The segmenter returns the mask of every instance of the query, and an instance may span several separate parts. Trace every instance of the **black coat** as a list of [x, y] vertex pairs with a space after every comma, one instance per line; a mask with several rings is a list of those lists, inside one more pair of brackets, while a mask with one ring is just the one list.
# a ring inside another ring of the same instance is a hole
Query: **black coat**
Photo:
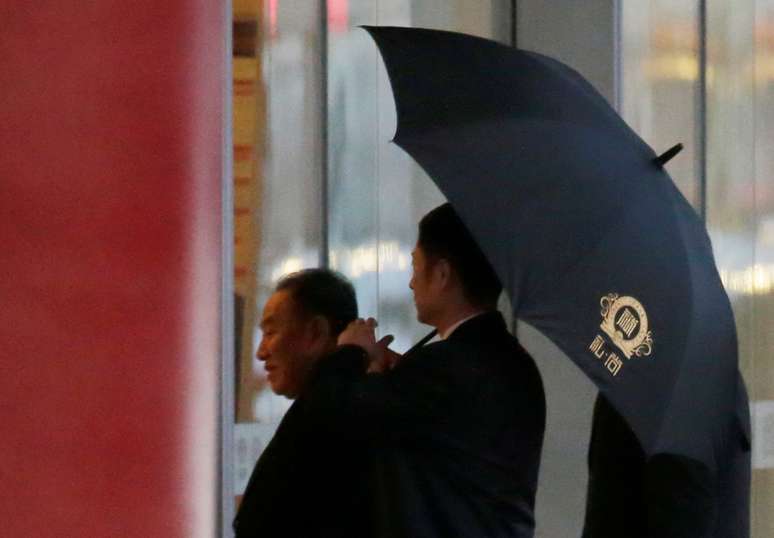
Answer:
[[362, 448], [348, 443], [347, 439], [330, 435], [310, 416], [308, 400], [303, 395], [291, 405], [272, 439], [257, 462], [247, 486], [238, 512], [233, 524], [237, 538], [270, 538], [277, 537], [300, 538], [366, 538], [370, 532], [369, 506], [367, 502], [366, 453]]
[[723, 461], [717, 462], [718, 473], [714, 476], [703, 464], [685, 457], [663, 454], [647, 459], [634, 434], [624, 420], [603, 396], [599, 396], [595, 405], [589, 453], [589, 479], [585, 523], [583, 538], [736, 538], [749, 537], [749, 501], [750, 459], [749, 446], [739, 445], [730, 447]]
[[542, 382], [534, 362], [508, 331], [500, 313], [488, 312], [464, 323], [445, 341], [433, 343], [407, 354], [395, 368], [384, 375], [362, 374], [363, 351], [353, 346], [344, 347], [325, 361], [309, 395], [310, 405], [333, 435], [365, 450], [371, 456], [369, 483], [373, 536], [396, 538], [422, 538], [533, 537], [534, 527], [533, 509], [545, 422], [545, 403]]

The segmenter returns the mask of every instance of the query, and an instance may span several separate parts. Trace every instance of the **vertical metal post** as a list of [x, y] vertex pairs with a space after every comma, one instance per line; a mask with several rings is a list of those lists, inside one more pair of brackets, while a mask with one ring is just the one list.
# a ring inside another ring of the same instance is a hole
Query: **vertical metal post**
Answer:
[[622, 76], [623, 72], [623, 47], [622, 16], [622, 9], [621, 0], [614, 0], [613, 9], [613, 105], [618, 112], [622, 114], [623, 100], [623, 80]]
[[[510, 300], [507, 296], [507, 291], [503, 290], [499, 302], [498, 309], [504, 312], [505, 318], [511, 332], [514, 336], [518, 336], [518, 319], [515, 314], [513, 306]], [[517, 37], [517, 4], [518, 0], [511, 0], [510, 5], [510, 45], [513, 47], [518, 47]], [[507, 311], [503, 306], [507, 304]]]
[[231, 524], [235, 511], [234, 502], [234, 456], [233, 452], [235, 372], [234, 327], [234, 257], [233, 246], [234, 238], [233, 205], [234, 201], [233, 184], [233, 119], [232, 115], [233, 75], [233, 12], [231, 0], [225, 0], [223, 4], [224, 36], [223, 50], [222, 89], [223, 108], [222, 131], [222, 209], [221, 316], [220, 414], [219, 434], [220, 449], [218, 481], [220, 486], [219, 491], [218, 524], [221, 536], [225, 538], [233, 536]]
[[698, 9], [698, 80], [696, 113], [697, 119], [697, 140], [696, 165], [698, 176], [698, 208], [701, 219], [706, 223], [707, 213], [707, 151], [708, 147], [707, 136], [707, 66], [708, 62], [707, 53], [707, 0], [699, 0]]
[[329, 136], [328, 78], [328, 0], [320, 0], [320, 32], [321, 52], [320, 56], [321, 66], [321, 97], [320, 101], [321, 111], [321, 170], [320, 174], [321, 186], [321, 224], [320, 267], [329, 267], [330, 262], [329, 249]]
[[511, 0], [510, 5], [510, 20], [511, 24], [510, 33], [510, 42], [511, 46], [516, 47], [518, 46], [517, 41], [517, 0]]

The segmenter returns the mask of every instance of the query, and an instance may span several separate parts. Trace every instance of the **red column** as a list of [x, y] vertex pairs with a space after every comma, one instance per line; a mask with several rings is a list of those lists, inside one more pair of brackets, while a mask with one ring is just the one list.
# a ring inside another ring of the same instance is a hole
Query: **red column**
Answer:
[[0, 6], [0, 466], [0, 534], [4, 536], [121, 537], [211, 537], [216, 531], [217, 490], [221, 200], [224, 10], [220, 3], [201, 0], [136, 0], [129, 2], [70, 0], [8, 0]]

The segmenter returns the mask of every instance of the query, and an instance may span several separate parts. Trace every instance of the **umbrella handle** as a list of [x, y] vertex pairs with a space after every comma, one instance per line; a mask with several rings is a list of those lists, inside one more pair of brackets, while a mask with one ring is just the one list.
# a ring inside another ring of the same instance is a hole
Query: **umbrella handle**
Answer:
[[674, 146], [659, 156], [654, 159], [654, 163], [659, 166], [662, 167], [670, 160], [680, 152], [684, 147], [682, 143], [679, 143]]

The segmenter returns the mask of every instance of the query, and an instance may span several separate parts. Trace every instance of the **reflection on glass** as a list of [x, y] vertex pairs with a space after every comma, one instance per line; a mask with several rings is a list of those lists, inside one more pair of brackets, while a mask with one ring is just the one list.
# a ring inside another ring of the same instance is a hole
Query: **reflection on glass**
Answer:
[[[771, 267], [774, 263], [774, 160], [774, 0], [756, 0], [754, 16], [754, 109], [753, 113], [755, 129], [754, 152], [755, 187], [754, 192], [756, 221], [755, 250], [755, 264]], [[771, 327], [774, 316], [774, 290], [770, 288], [758, 292], [754, 298], [753, 313], [752, 376], [748, 377], [753, 399], [757, 401], [756, 410], [768, 410], [768, 413], [756, 412], [753, 416], [753, 430], [758, 440], [754, 461], [756, 468], [753, 473], [753, 538], [774, 537], [774, 513], [770, 510], [774, 502], [774, 398], [774, 332]]]
[[727, 291], [732, 300], [739, 295], [765, 295], [774, 292], [774, 264], [756, 264], [745, 268], [737, 270], [731, 270], [720, 267], [720, 276]]
[[636, 132], [659, 154], [680, 141], [686, 149], [668, 165], [669, 173], [687, 200], [697, 207], [699, 200], [699, 180], [696, 163], [698, 157], [697, 136], [697, 99], [699, 66], [698, 1], [668, 0], [655, 0], [648, 2], [621, 2], [621, 37], [622, 67], [621, 110], [623, 116]]
[[719, 270], [731, 298], [738, 329], [741, 368], [747, 383], [753, 410], [753, 448], [752, 537], [762, 538], [774, 535], [774, 516], [770, 509], [774, 500], [774, 470], [764, 454], [774, 446], [774, 438], [768, 433], [773, 416], [763, 412], [774, 398], [774, 339], [771, 328], [774, 317], [774, 184], [771, 173], [774, 168], [774, 66], [774, 0], [745, 0], [731, 4], [718, 0], [709, 0], [707, 4], [708, 20], [708, 130], [708, 201], [707, 222], [712, 238]]
[[301, 0], [234, 0], [234, 103], [233, 134], [234, 142], [235, 302], [236, 356], [235, 380], [236, 420], [233, 443], [235, 496], [241, 495], [256, 461], [291, 402], [271, 392], [262, 366], [254, 356], [262, 335], [258, 327], [261, 311], [277, 280], [288, 272], [319, 265], [322, 227], [322, 52], [318, 5]]
[[[321, 208], [321, 86], [319, 12], [306, 1], [268, 2], [268, 14], [264, 29], [265, 38], [262, 59], [267, 91], [267, 124], [265, 144], [264, 180], [261, 203], [262, 209], [259, 222], [260, 246], [257, 264], [255, 305], [258, 315], [278, 279], [291, 271], [319, 265], [322, 221]], [[257, 380], [243, 402], [250, 405], [252, 418], [277, 423], [287, 409], [287, 401], [272, 394], [265, 380], [263, 368], [251, 355], [252, 377]], [[253, 334], [251, 354], [257, 349], [261, 332], [256, 328]]]
[[752, 65], [754, 55], [752, 30], [753, 26], [753, 2], [742, 2], [732, 7], [723, 2], [708, 3], [707, 50], [708, 70], [712, 75], [707, 82], [707, 225], [712, 238], [717, 264], [731, 297], [737, 323], [742, 371], [749, 376], [752, 365], [751, 346], [754, 342], [753, 327], [753, 294], [765, 275], [764, 266], [759, 266], [755, 256], [755, 229], [756, 225], [755, 204], [753, 95], [754, 91]]

